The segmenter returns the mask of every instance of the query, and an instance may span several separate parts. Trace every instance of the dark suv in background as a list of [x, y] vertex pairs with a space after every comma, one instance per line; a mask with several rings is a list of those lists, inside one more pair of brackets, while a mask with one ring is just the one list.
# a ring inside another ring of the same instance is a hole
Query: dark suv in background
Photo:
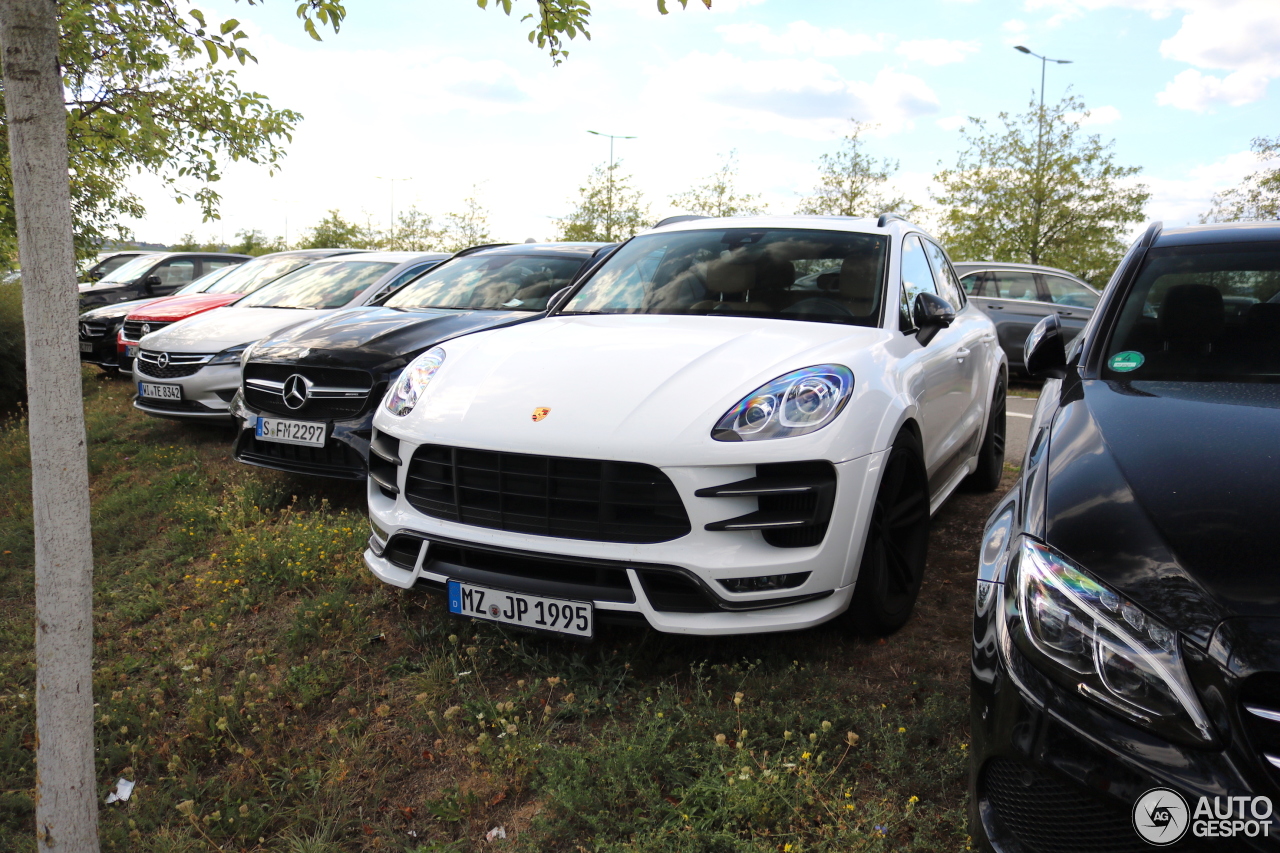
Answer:
[[223, 253], [183, 253], [157, 253], [142, 255], [108, 273], [98, 281], [79, 285], [81, 311], [105, 305], [145, 298], [167, 296], [207, 274], [225, 266], [239, 264], [252, 259], [249, 255]]
[[602, 259], [614, 245], [593, 243], [550, 243], [476, 247], [462, 252], [400, 288], [378, 306], [348, 310], [286, 331], [255, 344], [244, 356], [242, 387], [230, 407], [241, 424], [234, 457], [244, 463], [298, 473], [357, 480], [366, 478], [374, 409], [405, 366], [433, 346], [467, 333], [543, 317], [553, 297]]
[[1173, 850], [1276, 850], [1280, 837], [1280, 575], [1276, 541], [1280, 515], [1280, 222], [1169, 228], [1154, 225], [1131, 248], [1110, 282], [1088, 330], [1068, 347], [1058, 314], [1043, 319], [1026, 341], [1026, 367], [1033, 376], [1045, 377], [1019, 479], [988, 520], [981, 549], [972, 646], [971, 834], [979, 850], [1140, 853], [1155, 844]]
[[996, 322], [998, 339], [1013, 369], [1021, 371], [1023, 342], [1037, 323], [1050, 314], [1057, 315], [1068, 341], [1085, 327], [1101, 295], [1081, 279], [1063, 270], [1038, 265], [992, 262], [961, 262], [954, 265], [963, 287], [971, 302]]

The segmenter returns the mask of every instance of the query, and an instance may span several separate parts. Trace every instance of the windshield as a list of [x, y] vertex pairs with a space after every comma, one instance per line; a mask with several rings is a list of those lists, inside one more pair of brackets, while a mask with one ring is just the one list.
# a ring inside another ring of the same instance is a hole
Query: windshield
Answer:
[[587, 259], [576, 259], [499, 255], [476, 255], [462, 257], [441, 265], [406, 286], [385, 303], [386, 307], [405, 309], [439, 308], [446, 309], [542, 311], [554, 292], [566, 286]]
[[1135, 380], [1246, 381], [1280, 381], [1280, 243], [1238, 243], [1216, 245], [1158, 248], [1150, 251], [1134, 284], [1126, 298], [1104, 362], [1104, 377]]
[[205, 275], [176, 291], [171, 295], [178, 296], [208, 292], [213, 286], [222, 280], [232, 272], [237, 269], [237, 265], [230, 265], [219, 268]]
[[237, 302], [237, 307], [264, 307], [310, 309], [330, 309], [343, 307], [372, 286], [398, 264], [387, 262], [347, 260], [315, 263], [288, 275], [256, 293]]
[[210, 293], [252, 293], [288, 273], [314, 262], [315, 258], [294, 255], [290, 256], [256, 259], [234, 267], [234, 271], [206, 291]]
[[118, 285], [132, 282], [148, 268], [155, 263], [157, 259], [155, 255], [142, 255], [134, 258], [106, 275], [98, 281], [97, 285]]
[[817, 230], [743, 228], [671, 232], [638, 236], [620, 248], [567, 304], [561, 313], [734, 315], [879, 326], [888, 238], [884, 236]]

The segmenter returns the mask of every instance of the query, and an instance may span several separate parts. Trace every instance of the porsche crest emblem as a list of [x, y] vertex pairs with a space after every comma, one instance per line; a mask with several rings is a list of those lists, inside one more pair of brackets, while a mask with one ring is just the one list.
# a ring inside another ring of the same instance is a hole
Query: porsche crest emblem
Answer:
[[532, 422], [538, 422], [546, 418], [550, 412], [550, 408], [544, 407], [538, 407], [533, 410], [532, 417]]

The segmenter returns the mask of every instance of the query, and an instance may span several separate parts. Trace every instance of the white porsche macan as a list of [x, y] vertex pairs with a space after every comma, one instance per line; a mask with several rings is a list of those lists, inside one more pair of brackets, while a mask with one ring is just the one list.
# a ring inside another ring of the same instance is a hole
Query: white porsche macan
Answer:
[[929, 518], [966, 477], [978, 488], [995, 489], [1002, 475], [1007, 364], [989, 319], [965, 299], [945, 253], [929, 235], [899, 217], [759, 217], [687, 220], [660, 226], [623, 244], [544, 319], [447, 341], [408, 364], [377, 409], [369, 462], [370, 570], [389, 585], [443, 589], [454, 614], [587, 637], [602, 620], [644, 622], [661, 632], [732, 634], [802, 629], [839, 617], [851, 630], [874, 634], [896, 630], [910, 616], [924, 572]]

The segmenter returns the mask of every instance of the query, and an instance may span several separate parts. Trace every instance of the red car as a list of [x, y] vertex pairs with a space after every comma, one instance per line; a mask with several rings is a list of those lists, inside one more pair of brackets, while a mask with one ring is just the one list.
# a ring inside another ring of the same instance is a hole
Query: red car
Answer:
[[170, 324], [204, 312], [230, 304], [278, 279], [286, 274], [323, 258], [362, 251], [358, 249], [312, 249], [271, 253], [242, 264], [203, 293], [159, 299], [139, 307], [127, 315], [117, 338], [118, 363], [122, 372], [131, 373], [141, 338]]

